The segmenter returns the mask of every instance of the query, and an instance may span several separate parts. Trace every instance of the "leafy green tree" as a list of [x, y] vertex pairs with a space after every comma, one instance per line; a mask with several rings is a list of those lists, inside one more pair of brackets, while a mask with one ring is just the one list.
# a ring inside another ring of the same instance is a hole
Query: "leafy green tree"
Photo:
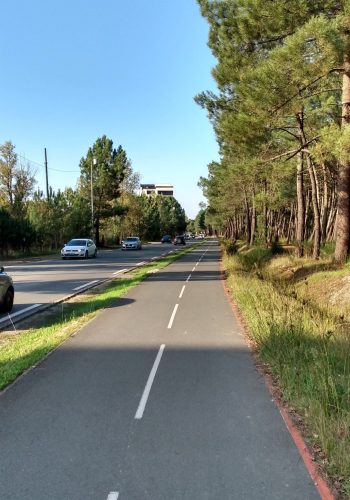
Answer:
[[34, 173], [29, 164], [25, 164], [18, 161], [17, 155], [15, 152], [15, 147], [11, 141], [7, 141], [0, 146], [0, 205], [9, 207], [12, 213], [16, 213], [20, 217], [25, 217], [25, 204], [32, 193], [35, 184]]
[[101, 222], [118, 214], [121, 209], [117, 199], [120, 197], [122, 184], [130, 164], [129, 160], [124, 150], [120, 145], [116, 150], [113, 146], [113, 141], [104, 135], [96, 140], [92, 147], [88, 151], [85, 157], [81, 159], [80, 164], [81, 175], [80, 176], [80, 189], [83, 196], [87, 201], [91, 202], [91, 187], [92, 185], [94, 215], [93, 228], [97, 245], [100, 245], [100, 230]]
[[[342, 263], [350, 251], [350, 163], [346, 153], [349, 149], [347, 126], [350, 122], [350, 86], [349, 55], [350, 39], [349, 30], [350, 6], [347, 0], [337, 2], [331, 1], [297, 0], [288, 4], [288, 13], [285, 0], [270, 2], [259, 0], [199, 0], [200, 7], [210, 26], [209, 44], [218, 63], [213, 72], [220, 93], [205, 92], [196, 97], [197, 103], [206, 108], [217, 135], [222, 157], [222, 167], [230, 173], [232, 180], [240, 184], [242, 196], [237, 196], [233, 206], [210, 197], [210, 216], [217, 218], [220, 213], [224, 226], [244, 230], [248, 240], [253, 241], [255, 228], [262, 221], [266, 238], [269, 233], [295, 235], [298, 243], [298, 253], [302, 254], [304, 237], [313, 237], [314, 246], [313, 255], [318, 258], [321, 239], [334, 232], [328, 228], [334, 224], [334, 212], [338, 213], [337, 222], [335, 259]], [[282, 201], [282, 184], [273, 184], [269, 173], [274, 162], [283, 170], [285, 161], [294, 162], [296, 171], [296, 200], [285, 199], [283, 206], [277, 206], [271, 196]], [[343, 107], [341, 128], [333, 128], [333, 147], [322, 158], [333, 155], [336, 167], [328, 160], [319, 162], [314, 148], [321, 139], [319, 131], [333, 123], [339, 125], [339, 114], [335, 111], [340, 102], [339, 73], [342, 77], [342, 97]], [[202, 184], [212, 196], [214, 183], [219, 197], [228, 198], [227, 192], [233, 185], [229, 183], [217, 189], [222, 184], [212, 177]], [[337, 199], [337, 207], [331, 206], [333, 197], [329, 190], [334, 188], [333, 175], [339, 175]], [[215, 177], [221, 178], [221, 172], [216, 170]], [[227, 220], [224, 215], [226, 205]]]

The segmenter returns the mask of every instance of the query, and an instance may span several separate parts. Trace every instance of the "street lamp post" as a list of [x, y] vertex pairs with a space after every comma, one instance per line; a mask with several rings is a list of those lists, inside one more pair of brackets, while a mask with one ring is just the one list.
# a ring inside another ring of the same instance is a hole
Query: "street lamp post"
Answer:
[[93, 238], [94, 228], [94, 208], [93, 189], [93, 165], [94, 167], [97, 163], [97, 159], [94, 157], [92, 157], [91, 162], [90, 180], [91, 194], [91, 233]]

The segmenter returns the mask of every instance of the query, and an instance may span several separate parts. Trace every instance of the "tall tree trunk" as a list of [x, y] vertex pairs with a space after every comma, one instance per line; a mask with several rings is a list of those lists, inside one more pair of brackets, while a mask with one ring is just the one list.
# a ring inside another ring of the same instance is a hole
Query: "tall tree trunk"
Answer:
[[[334, 256], [335, 261], [339, 263], [344, 263], [349, 253], [350, 237], [350, 160], [340, 160], [339, 169], [339, 174], [337, 190], [337, 213], [336, 240], [336, 244]], [[342, 128], [350, 126], [350, 35], [347, 35], [346, 52], [344, 56], [344, 67], [342, 93]]]
[[245, 199], [246, 217], [246, 239], [249, 245], [251, 238], [251, 226], [250, 209], [248, 201], [246, 194], [245, 195]]
[[292, 228], [292, 224], [294, 216], [294, 203], [292, 203], [291, 208], [290, 215], [287, 232], [286, 240], [287, 244], [289, 244], [291, 239]]
[[268, 180], [264, 179], [263, 187], [264, 193], [263, 210], [263, 214], [264, 234], [264, 238], [265, 244], [267, 244], [268, 234], [268, 230], [267, 211], [267, 181]]
[[329, 213], [329, 195], [328, 190], [327, 175], [326, 166], [324, 162], [322, 162], [323, 180], [323, 196], [321, 223], [321, 236], [322, 242], [326, 241], [327, 226]]
[[255, 193], [253, 193], [252, 200], [252, 209], [251, 222], [251, 226], [250, 245], [252, 246], [254, 242], [256, 226], [256, 211], [255, 198], [254, 200]]
[[[302, 151], [298, 152], [297, 165], [297, 177], [296, 181], [297, 199], [297, 215], [296, 220], [297, 224], [296, 233], [296, 245], [297, 243], [296, 253], [297, 257], [302, 257], [304, 254], [305, 221], [305, 209], [304, 186], [304, 177], [303, 173], [304, 163], [304, 156]], [[297, 116], [298, 123], [303, 120], [303, 112], [300, 112]]]

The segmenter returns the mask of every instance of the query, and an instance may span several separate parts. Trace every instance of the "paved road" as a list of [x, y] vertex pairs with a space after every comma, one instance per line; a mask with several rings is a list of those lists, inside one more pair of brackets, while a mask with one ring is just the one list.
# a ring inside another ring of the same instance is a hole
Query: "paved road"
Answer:
[[319, 497], [263, 381], [254, 368], [251, 356], [241, 336], [220, 281], [218, 246], [210, 241], [144, 282], [101, 314], [0, 396], [0, 499], [71, 500], [149, 500], [315, 499]]
[[[15, 286], [15, 301], [11, 316], [13, 320], [39, 311], [41, 308], [63, 299], [65, 297], [83, 290], [92, 285], [112, 277], [123, 269], [129, 269], [143, 262], [147, 262], [166, 253], [173, 251], [177, 248], [172, 245], [164, 245], [160, 244], [154, 244], [144, 245], [141, 251], [106, 250], [98, 253], [98, 258], [86, 260], [82, 259], [61, 260], [59, 256], [32, 262], [25, 262], [17, 263], [9, 262], [5, 267], [6, 272], [13, 278]], [[8, 314], [0, 314], [0, 327], [9, 322]]]

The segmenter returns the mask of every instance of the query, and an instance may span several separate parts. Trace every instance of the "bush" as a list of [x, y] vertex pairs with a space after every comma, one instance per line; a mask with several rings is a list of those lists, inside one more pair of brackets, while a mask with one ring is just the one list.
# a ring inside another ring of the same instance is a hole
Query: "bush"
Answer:
[[220, 241], [227, 255], [233, 255], [237, 253], [238, 249], [237, 244], [235, 240], [224, 239]]

